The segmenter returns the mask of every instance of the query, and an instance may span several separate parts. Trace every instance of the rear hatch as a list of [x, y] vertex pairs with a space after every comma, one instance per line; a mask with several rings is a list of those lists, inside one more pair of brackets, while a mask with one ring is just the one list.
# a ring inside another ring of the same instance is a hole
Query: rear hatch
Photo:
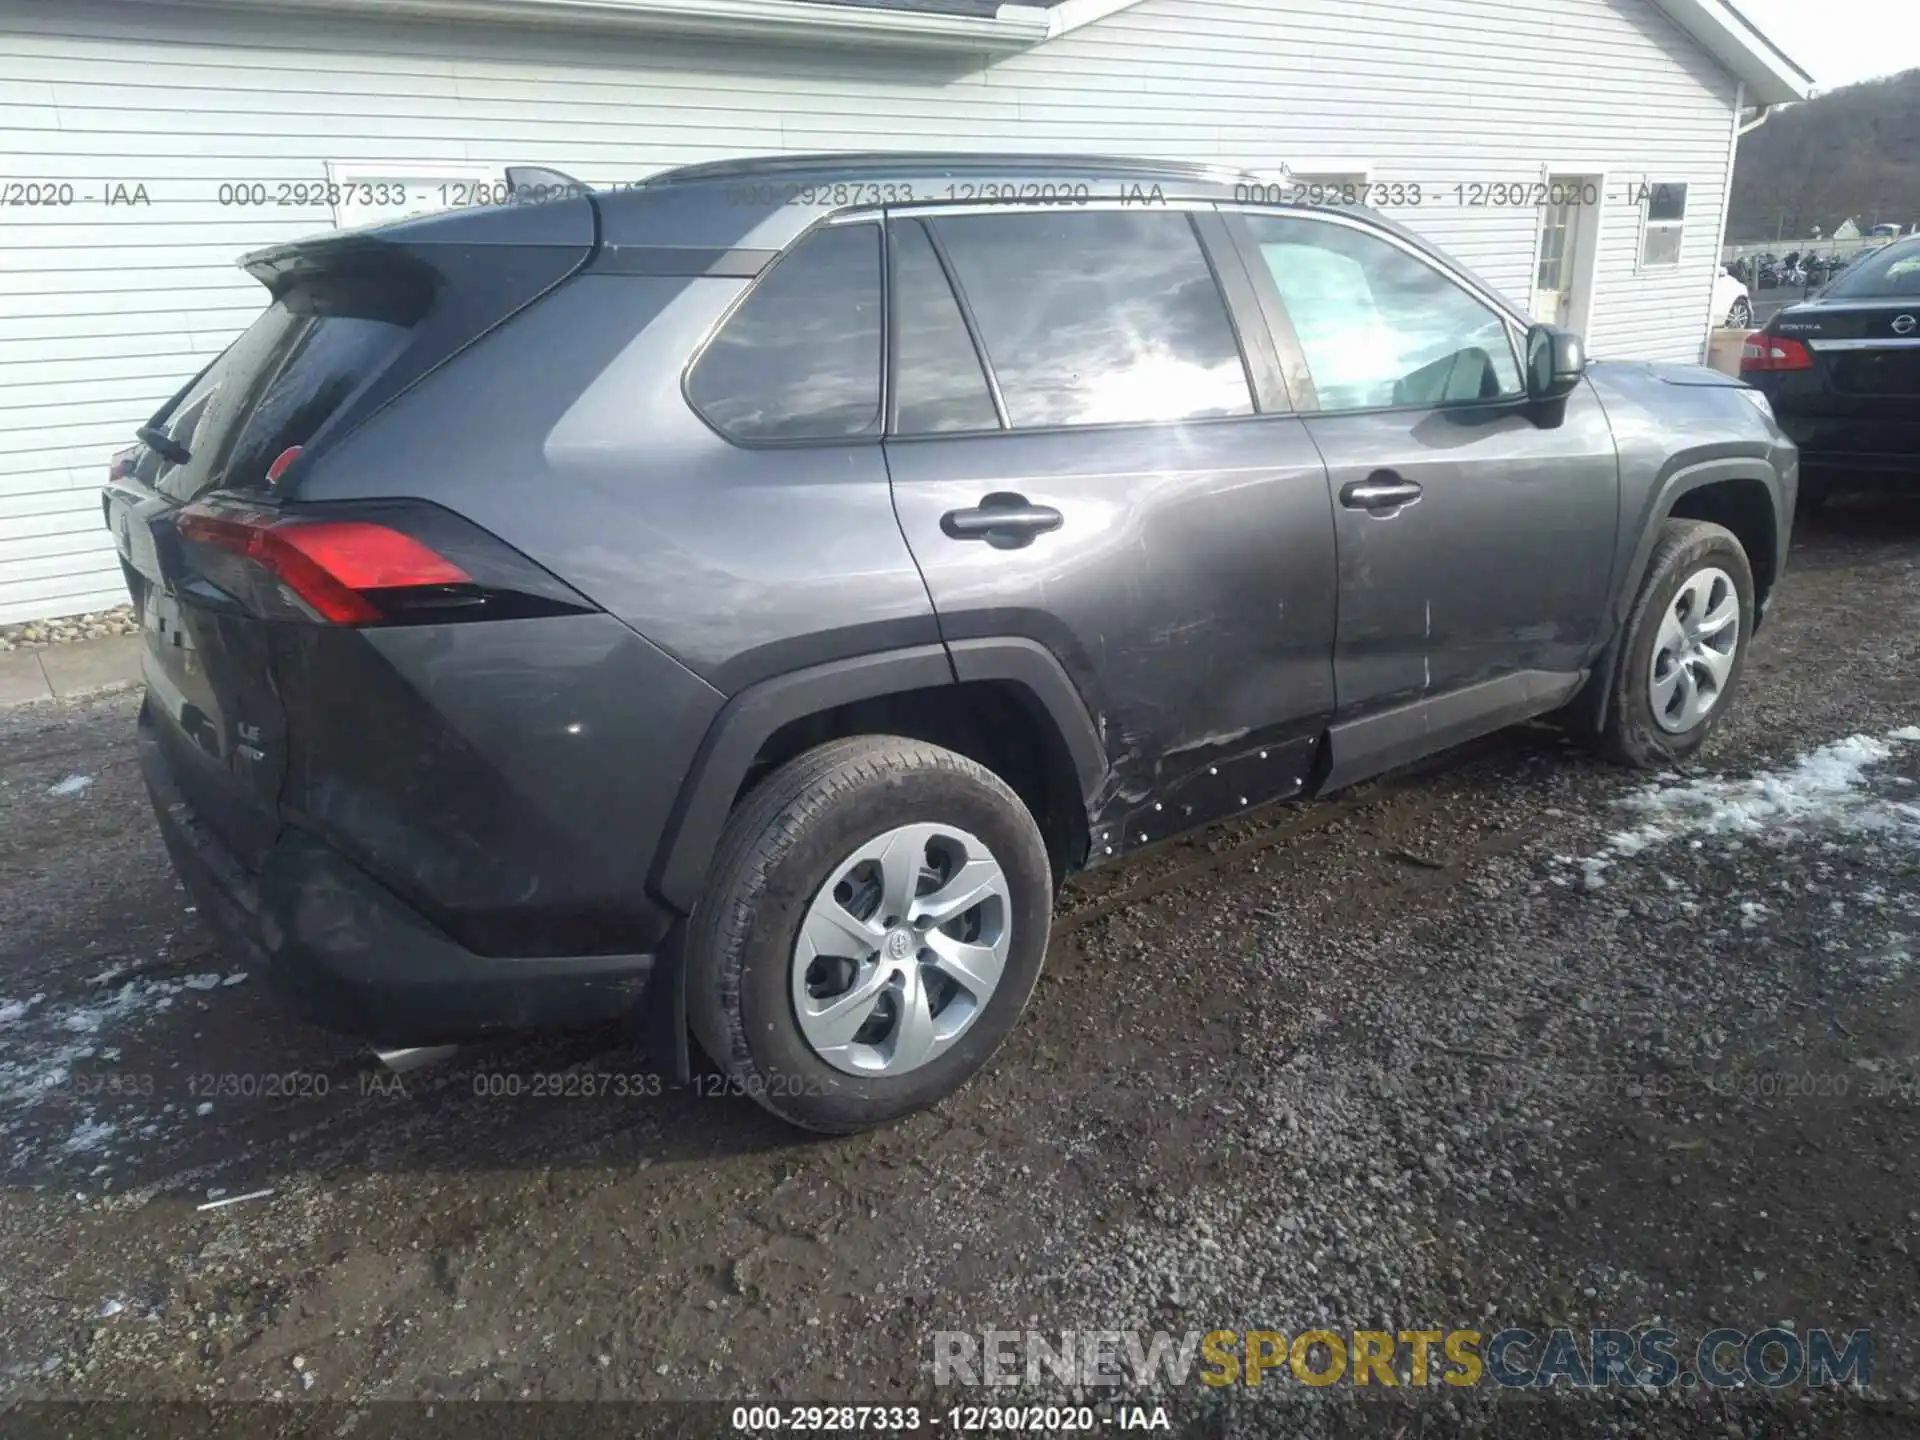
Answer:
[[472, 538], [445, 515], [308, 513], [298, 504], [299, 478], [333, 444], [436, 367], [572, 273], [592, 253], [597, 227], [593, 203], [585, 197], [446, 215], [275, 248], [241, 262], [267, 288], [271, 302], [251, 326], [140, 429], [140, 444], [115, 457], [102, 502], [145, 640], [149, 722], [185, 800], [245, 865], [256, 869], [279, 830], [277, 805], [286, 766], [288, 719], [275, 682], [275, 651], [291, 625], [409, 623], [408, 603], [484, 609], [489, 593], [450, 555]]

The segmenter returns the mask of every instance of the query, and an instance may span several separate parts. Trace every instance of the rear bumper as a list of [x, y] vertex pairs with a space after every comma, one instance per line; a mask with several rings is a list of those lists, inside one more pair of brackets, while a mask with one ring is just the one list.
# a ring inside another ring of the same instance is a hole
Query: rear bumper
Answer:
[[258, 874], [245, 868], [187, 803], [169, 773], [167, 758], [143, 709], [138, 730], [141, 763], [167, 848], [178, 873], [204, 916], [235, 957], [255, 967], [312, 1022], [376, 1045], [401, 1046], [468, 1040], [500, 1032], [574, 1027], [637, 1016], [656, 957], [642, 954], [517, 959], [480, 956], [469, 952], [314, 836], [292, 828], [281, 831]]
[[1865, 492], [1920, 492], [1920, 454], [1863, 454], [1840, 451], [1802, 451], [1803, 485], [1827, 492], [1842, 490]]
[[1799, 446], [1803, 484], [1810, 479], [1817, 489], [1908, 490], [1920, 488], [1920, 422], [1872, 417], [1839, 418], [1785, 413], [1778, 416], [1781, 425]]

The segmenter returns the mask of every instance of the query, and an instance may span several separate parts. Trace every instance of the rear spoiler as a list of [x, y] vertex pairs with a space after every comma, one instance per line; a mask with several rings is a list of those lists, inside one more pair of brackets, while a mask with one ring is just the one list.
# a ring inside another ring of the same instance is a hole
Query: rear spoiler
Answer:
[[411, 279], [431, 286], [443, 271], [471, 262], [478, 252], [546, 252], [552, 266], [569, 272], [587, 259], [599, 242], [598, 209], [590, 188], [553, 170], [513, 167], [507, 172], [516, 197], [505, 204], [438, 211], [350, 230], [328, 232], [250, 252], [240, 257], [239, 265], [278, 299], [303, 276], [377, 275], [388, 284]]

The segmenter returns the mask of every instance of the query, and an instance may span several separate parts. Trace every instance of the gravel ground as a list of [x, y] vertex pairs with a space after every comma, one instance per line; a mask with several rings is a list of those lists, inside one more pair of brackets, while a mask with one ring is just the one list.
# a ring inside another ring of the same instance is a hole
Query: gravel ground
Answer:
[[[660, 1095], [616, 1034], [493, 1048], [391, 1083], [351, 1048], [291, 1021], [259, 983], [218, 955], [168, 873], [135, 770], [128, 696], [0, 716], [0, 1278], [0, 1397], [839, 1400], [937, 1407], [1007, 1395], [935, 1389], [928, 1362], [939, 1330], [1585, 1328], [1661, 1325], [1692, 1341], [1715, 1326], [1874, 1329], [1873, 1385], [1823, 1394], [1673, 1388], [1659, 1393], [1183, 1387], [1169, 1402], [1182, 1429], [1285, 1434], [1896, 1435], [1916, 1428], [1920, 1090], [1920, 508], [1841, 506], [1805, 531], [1729, 722], [1690, 772], [1650, 781], [1591, 761], [1545, 726], [1520, 729], [1324, 802], [1254, 815], [1077, 882], [1061, 899], [1048, 969], [1025, 1021], [987, 1074], [942, 1108], [862, 1138], [811, 1141], [706, 1084]], [[551, 1074], [603, 1077], [567, 1099], [528, 1094]]]

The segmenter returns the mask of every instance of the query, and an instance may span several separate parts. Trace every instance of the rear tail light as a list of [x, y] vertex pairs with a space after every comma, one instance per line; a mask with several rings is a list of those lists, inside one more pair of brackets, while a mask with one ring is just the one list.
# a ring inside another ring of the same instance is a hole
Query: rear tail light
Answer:
[[346, 626], [374, 626], [578, 612], [594, 608], [579, 595], [509, 547], [451, 513], [426, 504], [359, 507], [350, 515], [329, 508], [299, 513], [205, 502], [187, 506], [175, 515], [175, 525], [197, 572], [216, 588], [264, 618], [319, 621]]
[[143, 447], [133, 446], [118, 451], [111, 457], [109, 467], [109, 481], [118, 481], [131, 474], [142, 452]]
[[469, 574], [404, 533], [375, 524], [352, 521], [288, 522], [282, 519], [224, 515], [189, 506], [175, 522], [182, 539], [248, 561], [262, 569], [325, 620], [342, 625], [379, 624], [386, 616], [365, 591], [468, 584]]
[[1760, 333], [1750, 336], [1743, 344], [1740, 366], [1742, 373], [1763, 372], [1805, 371], [1814, 368], [1814, 357], [1807, 345], [1799, 340]]

